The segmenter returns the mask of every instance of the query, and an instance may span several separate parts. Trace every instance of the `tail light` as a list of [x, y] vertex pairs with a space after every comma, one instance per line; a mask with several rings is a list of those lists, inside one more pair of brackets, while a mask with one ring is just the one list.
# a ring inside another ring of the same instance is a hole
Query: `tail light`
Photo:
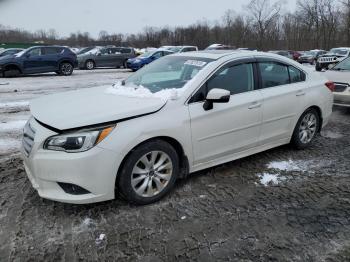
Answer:
[[335, 90], [335, 86], [334, 82], [330, 81], [329, 81], [325, 83], [326, 87], [332, 92], [336, 91]]

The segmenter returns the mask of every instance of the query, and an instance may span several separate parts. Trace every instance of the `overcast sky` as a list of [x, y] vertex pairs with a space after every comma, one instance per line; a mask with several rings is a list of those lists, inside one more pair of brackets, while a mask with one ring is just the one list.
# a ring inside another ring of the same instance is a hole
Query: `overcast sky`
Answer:
[[[152, 26], [159, 27], [167, 25], [171, 27], [182, 25], [188, 25], [203, 19], [207, 19], [210, 21], [220, 20], [227, 9], [233, 9], [239, 13], [250, 0], [136, 0], [25, 0], [0, 0], [0, 24], [13, 27], [34, 31], [41, 29], [55, 29], [62, 36], [68, 36], [70, 32], [75, 32], [79, 30], [83, 32], [89, 32], [92, 36], [96, 37], [101, 30], [105, 30], [111, 33], [135, 33], [139, 32], [146, 26]], [[295, 8], [295, 0], [288, 0], [285, 9], [293, 11]]]

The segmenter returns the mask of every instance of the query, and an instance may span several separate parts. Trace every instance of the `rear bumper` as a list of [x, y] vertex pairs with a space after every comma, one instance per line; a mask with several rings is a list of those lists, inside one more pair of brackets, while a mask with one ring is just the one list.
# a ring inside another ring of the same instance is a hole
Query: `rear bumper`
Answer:
[[344, 92], [335, 93], [337, 92], [332, 93], [334, 94], [334, 105], [346, 107], [350, 107], [350, 91], [349, 87], [347, 91], [346, 89]]

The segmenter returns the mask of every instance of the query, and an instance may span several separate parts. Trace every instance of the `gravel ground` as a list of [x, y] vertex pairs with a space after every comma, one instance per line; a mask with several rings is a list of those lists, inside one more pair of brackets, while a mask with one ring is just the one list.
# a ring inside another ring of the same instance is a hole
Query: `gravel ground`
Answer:
[[[200, 172], [178, 182], [176, 188], [168, 197], [156, 204], [140, 207], [131, 206], [120, 200], [82, 206], [59, 203], [39, 198], [26, 177], [16, 147], [1, 153], [0, 160], [0, 261], [75, 261], [79, 260], [96, 261], [226, 261], [350, 261], [350, 111], [336, 107], [330, 123], [309, 149], [297, 151], [285, 146]], [[0, 85], [0, 105], [11, 102], [28, 101], [24, 98], [39, 95], [40, 91], [21, 91], [21, 81], [26, 84], [25, 90], [32, 90], [29, 82], [49, 88], [52, 76], [21, 78], [12, 80], [5, 92]], [[79, 71], [55, 89], [59, 91], [75, 81], [82, 88], [112, 82], [128, 73], [121, 70], [102, 70], [94, 72]], [[25, 104], [16, 104], [14, 112], [0, 107], [0, 135], [6, 145], [9, 140], [18, 141], [12, 130], [18, 130], [19, 122], [10, 124], [1, 122], [23, 120], [28, 115]], [[20, 89], [15, 94], [10, 88], [12, 84]], [[81, 82], [87, 73], [91, 74], [85, 84]], [[92, 81], [99, 75], [105, 80]]]

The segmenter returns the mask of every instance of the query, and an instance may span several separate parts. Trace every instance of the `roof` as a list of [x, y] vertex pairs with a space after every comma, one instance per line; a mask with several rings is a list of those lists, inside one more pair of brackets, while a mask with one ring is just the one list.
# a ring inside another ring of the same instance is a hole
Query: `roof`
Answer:
[[259, 52], [255, 52], [243, 50], [202, 50], [204, 51], [187, 52], [183, 53], [179, 53], [176, 55], [183, 56], [187, 56], [207, 58], [216, 60], [226, 56], [238, 55], [236, 56], [247, 54], [253, 55], [252, 54], [256, 55]]

